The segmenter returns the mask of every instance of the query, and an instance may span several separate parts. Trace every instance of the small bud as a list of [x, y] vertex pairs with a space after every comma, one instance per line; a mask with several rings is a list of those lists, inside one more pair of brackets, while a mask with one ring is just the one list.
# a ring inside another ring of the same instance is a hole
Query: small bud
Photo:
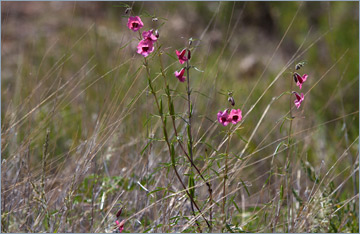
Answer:
[[126, 14], [127, 14], [133, 9], [131, 8], [126, 8], [125, 13]]
[[295, 70], [298, 70], [305, 65], [306, 62], [301, 62], [297, 64], [296, 63]]
[[193, 45], [192, 44], [193, 39], [191, 37], [189, 40], [189, 46]]
[[154, 34], [158, 39], [159, 37], [159, 31], [157, 30], [156, 29]]
[[293, 75], [295, 83], [299, 82], [298, 81], [297, 77], [298, 75], [299, 74], [295, 73]]
[[191, 57], [191, 52], [188, 48], [188, 54], [187, 58], [190, 59]]
[[116, 213], [116, 217], [119, 218], [122, 212], [122, 209], [124, 208], [120, 208], [120, 210]]
[[228, 98], [228, 102], [230, 102], [233, 107], [235, 104], [234, 98], [231, 96], [229, 97]]
[[155, 18], [152, 18], [153, 23], [154, 22], [158, 21], [158, 18], [154, 17]]

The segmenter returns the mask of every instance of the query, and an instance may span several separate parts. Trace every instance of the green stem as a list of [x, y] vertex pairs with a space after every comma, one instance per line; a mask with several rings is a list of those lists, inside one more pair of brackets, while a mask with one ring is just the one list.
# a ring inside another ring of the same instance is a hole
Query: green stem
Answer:
[[[160, 106], [156, 93], [152, 85], [151, 77], [148, 65], [147, 59], [145, 57], [144, 59], [144, 63], [147, 73], [148, 82], [150, 90], [154, 97], [157, 108], [159, 112], [160, 118], [161, 118], [163, 131], [166, 144], [167, 144], [170, 156], [171, 156], [171, 148], [170, 143], [167, 132], [164, 117], [162, 112]], [[173, 162], [172, 166], [176, 175], [176, 176], [187, 194], [191, 201], [204, 219], [208, 226], [209, 227], [211, 226], [210, 225], [206, 218], [203, 215], [200, 209], [193, 199], [185, 185], [182, 180], [178, 172], [175, 164]], [[197, 223], [200, 232], [201, 232], [200, 225]], [[196, 216], [194, 211], [192, 215]]]
[[[189, 63], [189, 59], [186, 60], [187, 81], [187, 90], [188, 116], [187, 126], [188, 140], [188, 148], [190, 159], [193, 163], [193, 146], [192, 137], [191, 124], [192, 114], [191, 101], [190, 78], [189, 67], [190, 69]], [[195, 199], [195, 179], [194, 181], [192, 166], [190, 169], [189, 183], [190, 189], [190, 193], [193, 199]], [[191, 202], [191, 207], [194, 212], [193, 202]], [[187, 48], [187, 53], [189, 53], [188, 50]]]
[[229, 127], [227, 134], [228, 134], [228, 140], [225, 155], [225, 166], [224, 170], [223, 185], [223, 199], [222, 210], [224, 218], [223, 222], [224, 226], [225, 227], [227, 219], [226, 218], [225, 206], [226, 204], [226, 183], [228, 171], [228, 151], [230, 143], [231, 137], [231, 131]]
[[[291, 225], [290, 216], [292, 204], [291, 198], [292, 200], [291, 191], [291, 159], [290, 161], [291, 153], [291, 143], [292, 123], [293, 119], [292, 112], [292, 95], [290, 95], [289, 102], [290, 121], [289, 125], [288, 140], [288, 148], [286, 161], [285, 168], [285, 174], [286, 172], [285, 180], [287, 191], [287, 223], [288, 223], [286, 232], [289, 232], [289, 225]], [[292, 91], [293, 81], [293, 77], [291, 77], [290, 82], [290, 92]]]
[[[168, 107], [170, 115], [172, 120], [172, 124], [174, 131], [176, 139], [181, 149], [188, 160], [195, 169], [198, 174], [200, 177], [205, 183], [208, 188], [209, 197], [210, 205], [211, 207], [212, 201], [212, 191], [211, 184], [207, 181], [206, 180], [201, 172], [189, 155], [185, 149], [178, 134], [175, 122], [175, 116], [172, 98], [171, 96], [169, 87], [167, 82], [163, 64], [160, 50], [158, 54], [160, 63], [161, 73], [164, 79], [165, 89], [168, 100]], [[212, 230], [212, 226], [209, 227], [210, 231]], [[210, 210], [210, 218], [211, 220], [211, 208]], [[210, 221], [210, 225], [212, 225], [211, 221]]]

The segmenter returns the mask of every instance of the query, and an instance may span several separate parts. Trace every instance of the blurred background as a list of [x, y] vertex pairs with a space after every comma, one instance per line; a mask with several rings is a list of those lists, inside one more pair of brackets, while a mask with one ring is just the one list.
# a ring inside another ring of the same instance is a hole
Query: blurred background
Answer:
[[[131, 6], [135, 14], [141, 16], [146, 31], [152, 28], [159, 30], [167, 78], [174, 95], [176, 113], [183, 117], [187, 113], [185, 84], [178, 82], [173, 73], [181, 68], [174, 51], [184, 49], [190, 37], [194, 39], [191, 63], [199, 70], [191, 70], [192, 101], [194, 106], [193, 128], [196, 161], [213, 181], [214, 188], [222, 183], [217, 174], [222, 171], [224, 147], [220, 145], [226, 134], [226, 128], [216, 122], [217, 112], [229, 107], [226, 94], [232, 90], [236, 105], [246, 117], [230, 143], [231, 169], [241, 173], [230, 180], [228, 209], [232, 231], [266, 232], [283, 231], [286, 218], [278, 220], [274, 211], [281, 200], [280, 189], [287, 151], [284, 140], [288, 135], [289, 120], [285, 118], [295, 97], [283, 93], [294, 90], [305, 94], [305, 100], [300, 109], [292, 109], [293, 120], [292, 173], [294, 201], [298, 210], [305, 201], [313, 201], [312, 210], [318, 210], [324, 196], [330, 213], [308, 215], [310, 224], [294, 226], [296, 232], [358, 232], [358, 212], [359, 60], [359, 2], [1, 2], [1, 74], [2, 232], [104, 232], [111, 229], [113, 222], [110, 215], [115, 213], [119, 207], [125, 207], [121, 218], [128, 219], [125, 231], [136, 232], [180, 232], [187, 222], [177, 217], [189, 214], [189, 208], [182, 193], [166, 200], [161, 198], [182, 189], [168, 165], [170, 161], [164, 142], [160, 123], [153, 98], [147, 91], [147, 84], [142, 56], [136, 53], [137, 34], [127, 28], [126, 4]], [[290, 84], [295, 65], [300, 62], [306, 62], [298, 73], [310, 75], [301, 90]], [[149, 56], [152, 77], [158, 77], [160, 66], [156, 56]], [[206, 188], [199, 179], [198, 200], [203, 203], [207, 198]], [[161, 77], [153, 81], [160, 96], [164, 94], [162, 81]], [[178, 130], [186, 137], [185, 122], [178, 118]], [[187, 173], [187, 165], [180, 154], [179, 171]], [[240, 181], [245, 181], [248, 187], [235, 193]], [[238, 165], [240, 155], [247, 160], [245, 164]], [[208, 156], [212, 163], [210, 167], [205, 163]], [[272, 228], [267, 223], [280, 222]], [[197, 231], [190, 227], [184, 231]], [[222, 194], [214, 194], [217, 200]], [[233, 203], [241, 207], [241, 213]]]

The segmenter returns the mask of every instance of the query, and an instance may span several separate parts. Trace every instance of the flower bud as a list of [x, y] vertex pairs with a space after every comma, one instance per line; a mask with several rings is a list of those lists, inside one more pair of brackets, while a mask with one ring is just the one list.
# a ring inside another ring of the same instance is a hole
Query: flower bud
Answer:
[[122, 209], [124, 208], [120, 208], [120, 210], [116, 213], [116, 217], [119, 218], [122, 212]]
[[235, 104], [234, 98], [230, 96], [229, 98], [228, 96], [228, 102], [230, 102], [233, 107]]
[[126, 8], [125, 13], [126, 14], [127, 14], [133, 9], [131, 8]]
[[159, 31], [157, 29], [154, 34], [158, 39], [159, 37]]
[[298, 75], [299, 74], [295, 73], [294, 72], [293, 77], [296, 84], [298, 81], [297, 77]]

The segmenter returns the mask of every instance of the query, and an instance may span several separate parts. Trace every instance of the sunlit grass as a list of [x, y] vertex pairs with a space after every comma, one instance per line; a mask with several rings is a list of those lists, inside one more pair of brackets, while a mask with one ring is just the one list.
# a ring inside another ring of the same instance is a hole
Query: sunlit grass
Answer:
[[[192, 213], [189, 198], [175, 175], [164, 137], [160, 115], [148, 85], [146, 67], [142, 56], [136, 53], [137, 34], [128, 29], [124, 6], [116, 3], [36, 3], [27, 3], [26, 7], [36, 6], [50, 9], [33, 18], [37, 7], [17, 20], [12, 14], [21, 9], [19, 4], [2, 2], [2, 9], [2, 182], [2, 232], [111, 232], [115, 230], [115, 214], [123, 206], [120, 220], [126, 220], [123, 232], [196, 232], [200, 230], [207, 232], [358, 232], [358, 138], [359, 134], [358, 101], [358, 9], [358, 2], [339, 3], [246, 3], [224, 2], [150, 3], [134, 2], [133, 11], [142, 17], [146, 29], [159, 27], [164, 74], [169, 85], [175, 111], [178, 140], [171, 123], [166, 94], [157, 50], [147, 57], [149, 72], [157, 98], [162, 100], [167, 121], [166, 130], [176, 153], [176, 167], [186, 185], [191, 166], [177, 142], [187, 143], [187, 101], [186, 84], [178, 82], [173, 73], [181, 68], [174, 51], [184, 48], [190, 37], [194, 39], [191, 62], [197, 69], [191, 69], [191, 99], [193, 107], [192, 127], [194, 161], [204, 179], [195, 172], [195, 200], [202, 212]], [[238, 124], [225, 127], [217, 122], [216, 114], [229, 106], [227, 99], [229, 90], [233, 92], [235, 107], [242, 110], [243, 120]], [[301, 91], [290, 82], [295, 65], [303, 60], [307, 62], [299, 72], [310, 74]], [[293, 103], [292, 89], [305, 94], [305, 99], [298, 110]], [[225, 160], [227, 156], [228, 164], [225, 198], [223, 192]], [[323, 4], [321, 10], [310, 11], [311, 4]], [[269, 18], [263, 18], [255, 12], [270, 14]], [[204, 177], [212, 189], [212, 201]], [[153, 21], [149, 14], [155, 14], [159, 21]], [[292, 166], [286, 171], [286, 161]], [[205, 220], [211, 222], [211, 231]], [[225, 213], [221, 208], [225, 200]]]

